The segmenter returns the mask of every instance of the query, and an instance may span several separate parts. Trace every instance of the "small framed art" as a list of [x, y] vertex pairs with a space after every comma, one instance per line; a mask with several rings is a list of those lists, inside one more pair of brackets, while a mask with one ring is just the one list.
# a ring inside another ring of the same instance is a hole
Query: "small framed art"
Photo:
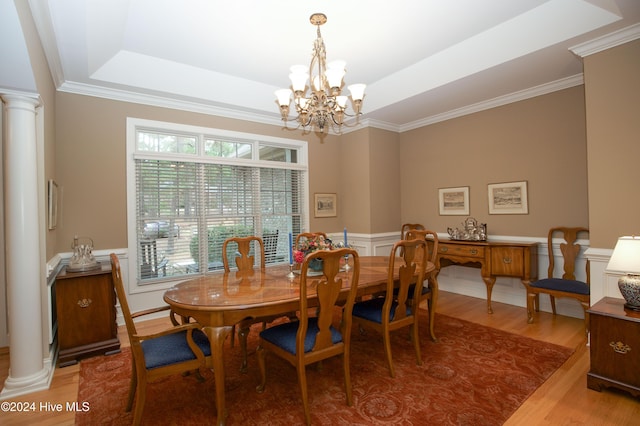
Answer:
[[51, 230], [55, 229], [57, 225], [58, 207], [58, 186], [55, 181], [50, 179], [48, 182], [48, 229]]
[[469, 187], [457, 187], [453, 188], [439, 188], [439, 215], [469, 215]]
[[334, 193], [315, 193], [314, 206], [314, 217], [337, 217], [337, 195]]
[[488, 192], [489, 214], [528, 214], [527, 181], [521, 181], [519, 182], [514, 182], [491, 184], [488, 185]]

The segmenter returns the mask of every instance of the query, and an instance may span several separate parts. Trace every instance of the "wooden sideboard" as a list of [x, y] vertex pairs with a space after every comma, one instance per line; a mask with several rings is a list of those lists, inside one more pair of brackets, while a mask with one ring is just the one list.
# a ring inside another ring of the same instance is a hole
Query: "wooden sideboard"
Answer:
[[517, 242], [480, 241], [439, 240], [437, 257], [436, 261], [437, 275], [442, 268], [453, 264], [480, 268], [480, 273], [487, 289], [487, 312], [492, 313], [491, 299], [492, 289], [498, 276], [511, 277], [519, 277], [525, 286], [531, 282], [537, 280], [538, 272], [538, 264], [537, 243]]
[[56, 277], [56, 303], [58, 327], [59, 355], [58, 359], [60, 367], [76, 364], [80, 358], [101, 354], [108, 354], [119, 352], [120, 345], [117, 333], [116, 314], [116, 298], [112, 278], [110, 264], [104, 263], [99, 269], [83, 272], [68, 272], [65, 267]]
[[590, 370], [587, 376], [587, 387], [600, 392], [603, 387], [617, 388], [628, 392], [636, 398], [640, 397], [640, 312], [624, 309], [624, 300], [606, 297], [593, 305], [588, 311], [590, 322]]

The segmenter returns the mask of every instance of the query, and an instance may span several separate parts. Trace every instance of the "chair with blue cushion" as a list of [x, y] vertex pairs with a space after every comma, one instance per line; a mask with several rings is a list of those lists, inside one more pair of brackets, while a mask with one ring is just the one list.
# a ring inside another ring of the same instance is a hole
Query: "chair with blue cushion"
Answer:
[[[238, 271], [243, 272], [253, 271], [255, 265], [258, 263], [260, 270], [264, 270], [266, 265], [265, 245], [262, 238], [255, 236], [249, 236], [245, 237], [231, 237], [226, 239], [223, 243], [222, 250], [223, 254], [227, 254], [227, 247], [231, 248], [236, 247], [235, 263]], [[247, 318], [241, 321], [238, 325], [234, 325], [230, 334], [230, 343], [233, 347], [235, 333], [237, 328], [240, 345], [242, 358], [240, 372], [247, 373], [248, 359], [247, 343], [250, 326], [256, 323], [262, 323], [262, 328], [265, 329], [267, 323], [283, 315], [281, 315], [262, 318]], [[223, 255], [224, 272], [230, 273], [231, 269], [227, 255]], [[295, 317], [295, 312], [288, 315]], [[256, 263], [256, 256], [258, 256], [258, 260]]]
[[[435, 335], [435, 314], [437, 302], [439, 285], [437, 280], [438, 270], [434, 270], [425, 274], [424, 279], [427, 284], [421, 287], [419, 303], [426, 301], [429, 314], [429, 330], [431, 339], [435, 342], [437, 339]], [[406, 234], [406, 239], [412, 240], [416, 238], [424, 240], [427, 242], [426, 248], [428, 252], [427, 255], [427, 260], [435, 265], [438, 252], [439, 239], [437, 233], [434, 231], [423, 229], [411, 229]], [[410, 286], [409, 297], [413, 295], [413, 290]], [[421, 258], [421, 253], [418, 253], [418, 262]]]
[[[418, 310], [423, 286], [414, 284], [424, 282], [424, 269], [419, 265], [425, 265], [427, 261], [427, 242], [423, 239], [413, 239], [411, 240], [402, 240], [395, 243], [389, 257], [388, 274], [386, 288], [384, 295], [356, 303], [353, 308], [353, 321], [363, 330], [372, 329], [382, 334], [387, 362], [391, 377], [395, 377], [391, 348], [391, 331], [410, 326], [410, 335], [414, 345], [417, 364], [422, 365], [418, 328]], [[394, 279], [394, 272], [398, 268], [399, 279]], [[401, 266], [396, 268], [397, 261]]]
[[133, 425], [139, 425], [141, 421], [145, 402], [147, 384], [159, 378], [182, 373], [197, 372], [198, 379], [203, 380], [198, 371], [202, 367], [212, 367], [210, 342], [206, 336], [200, 329], [200, 325], [196, 323], [191, 323], [175, 326], [163, 331], [147, 335], [139, 334], [134, 323], [134, 319], [145, 315], [171, 309], [169, 306], [147, 310], [132, 314], [129, 308], [123, 283], [120, 265], [118, 257], [113, 252], [110, 256], [111, 261], [113, 282], [125, 322], [130, 344], [132, 356], [132, 373], [126, 411], [131, 411], [135, 397], [136, 401], [133, 421]]
[[[533, 324], [533, 311], [539, 311], [539, 294], [549, 294], [553, 314], [556, 314], [555, 298], [572, 298], [579, 301], [584, 311], [585, 331], [589, 331], [589, 318], [587, 310], [590, 306], [590, 281], [589, 260], [586, 261], [586, 280], [582, 281], [576, 279], [576, 263], [581, 247], [576, 241], [580, 238], [589, 239], [589, 229], [582, 227], [557, 227], [549, 229], [548, 238], [548, 254], [549, 260], [548, 277], [531, 283], [527, 287], [527, 304], [528, 322]], [[555, 258], [553, 251], [553, 237], [561, 236], [564, 241], [560, 245], [563, 260], [563, 264], [556, 269]]]
[[[353, 402], [350, 375], [350, 349], [352, 310], [356, 294], [360, 271], [359, 257], [355, 250], [345, 248], [334, 250], [319, 250], [307, 255], [301, 269], [299, 281], [299, 321], [271, 326], [260, 333], [260, 343], [257, 350], [261, 376], [261, 382], [257, 388], [257, 392], [263, 392], [266, 384], [266, 353], [269, 352], [279, 356], [297, 368], [298, 380], [302, 398], [306, 423], [310, 425], [311, 419], [309, 407], [306, 374], [306, 366], [334, 356], [342, 356], [346, 401], [350, 407]], [[323, 265], [322, 276], [308, 277], [310, 260], [322, 259]], [[346, 255], [353, 258], [353, 267], [348, 273], [340, 272], [340, 266]], [[307, 297], [317, 293], [317, 302], [309, 305]], [[316, 315], [311, 317], [309, 308], [316, 308], [311, 310]]]

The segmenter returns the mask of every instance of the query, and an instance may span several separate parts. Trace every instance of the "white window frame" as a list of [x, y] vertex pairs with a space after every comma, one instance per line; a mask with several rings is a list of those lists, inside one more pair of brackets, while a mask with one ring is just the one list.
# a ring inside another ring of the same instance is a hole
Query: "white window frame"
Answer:
[[[126, 126], [126, 173], [128, 245], [128, 256], [130, 265], [139, 265], [138, 257], [136, 228], [137, 218], [136, 169], [135, 160], [141, 158], [165, 159], [174, 161], [201, 162], [206, 162], [214, 164], [227, 164], [300, 170], [303, 174], [302, 203], [302, 228], [307, 230], [309, 221], [308, 145], [306, 141], [290, 139], [211, 128], [136, 118], [127, 117]], [[142, 152], [137, 151], [136, 133], [138, 129], [153, 130], [165, 132], [198, 135], [198, 144], [195, 155], [189, 154]], [[253, 143], [252, 159], [228, 158], [205, 156], [203, 152], [203, 142], [204, 136], [214, 136], [222, 138], [239, 139], [244, 143], [248, 142]], [[130, 267], [128, 273], [129, 293], [136, 293], [151, 292], [165, 289], [185, 280], [185, 277], [142, 285], [138, 283], [136, 267]], [[276, 161], [259, 160], [259, 147], [264, 145], [293, 149], [297, 150], [297, 163], [280, 163]]]

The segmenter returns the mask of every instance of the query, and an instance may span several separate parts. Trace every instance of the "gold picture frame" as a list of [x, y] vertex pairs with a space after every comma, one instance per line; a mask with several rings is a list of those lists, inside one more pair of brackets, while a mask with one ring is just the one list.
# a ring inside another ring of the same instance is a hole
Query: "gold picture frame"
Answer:
[[469, 216], [469, 186], [464, 187], [442, 188], [439, 189], [439, 215], [462, 215]]
[[489, 214], [528, 214], [528, 204], [527, 181], [514, 182], [491, 184], [488, 185], [488, 192]]
[[58, 207], [58, 185], [54, 180], [50, 179], [48, 182], [48, 230], [53, 230], [57, 227]]
[[334, 193], [314, 193], [314, 217], [337, 217], [337, 195]]

